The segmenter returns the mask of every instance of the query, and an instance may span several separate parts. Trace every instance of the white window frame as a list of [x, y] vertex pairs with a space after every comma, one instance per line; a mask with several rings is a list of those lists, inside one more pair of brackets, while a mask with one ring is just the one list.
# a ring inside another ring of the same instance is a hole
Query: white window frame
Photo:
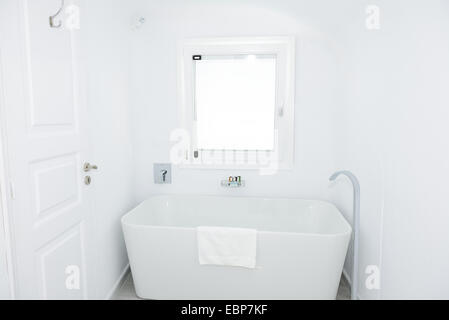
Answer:
[[[275, 36], [277, 37], [211, 38], [189, 39], [181, 41], [178, 45], [178, 98], [180, 121], [180, 126], [188, 136], [189, 142], [185, 148], [183, 161], [177, 164], [182, 168], [239, 169], [261, 169], [267, 166], [273, 167], [273, 161], [276, 169], [292, 169], [294, 161], [294, 109], [295, 87], [295, 40], [293, 36]], [[197, 55], [212, 56], [239, 55], [276, 55], [276, 94], [275, 117], [275, 130], [277, 137], [274, 151], [231, 151], [217, 150], [213, 152], [201, 152], [198, 159], [194, 157], [196, 137], [195, 123], [194, 88], [194, 61], [192, 57]], [[270, 159], [270, 165], [261, 159]], [[232, 164], [224, 159], [231, 159]]]

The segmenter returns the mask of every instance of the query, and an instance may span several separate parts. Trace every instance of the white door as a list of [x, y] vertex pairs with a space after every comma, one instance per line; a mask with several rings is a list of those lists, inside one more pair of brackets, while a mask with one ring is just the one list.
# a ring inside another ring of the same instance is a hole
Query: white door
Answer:
[[[87, 114], [83, 84], [84, 80], [80, 47], [79, 30], [69, 30], [64, 23], [68, 14], [64, 9], [55, 20], [55, 24], [62, 20], [61, 28], [50, 28], [49, 16], [57, 12], [61, 5], [62, 0], [1, 0], [0, 17], [1, 71], [3, 79], [6, 125], [10, 189], [10, 207], [12, 214], [14, 267], [16, 283], [16, 297], [22, 299], [82, 299], [95, 297], [93, 290], [94, 283], [92, 216], [89, 202], [90, 186], [83, 183], [86, 174], [83, 170], [83, 163], [89, 160], [85, 123]], [[77, 1], [65, 1], [66, 7]]]

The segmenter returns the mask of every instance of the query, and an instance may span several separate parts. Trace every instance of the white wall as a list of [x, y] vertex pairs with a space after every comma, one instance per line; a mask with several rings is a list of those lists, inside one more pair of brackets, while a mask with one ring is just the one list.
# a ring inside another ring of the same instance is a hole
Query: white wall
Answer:
[[[314, 198], [326, 199], [328, 191], [328, 178], [334, 169], [333, 126], [332, 116], [338, 106], [335, 97], [340, 85], [336, 76], [337, 65], [333, 35], [338, 23], [333, 15], [321, 8], [325, 1], [212, 1], [140, 1], [136, 11], [146, 17], [147, 23], [139, 30], [133, 32], [131, 48], [132, 53], [131, 88], [133, 134], [137, 175], [136, 186], [137, 197], [140, 202], [151, 194], [164, 193], [192, 193]], [[269, 35], [295, 35], [297, 41], [296, 52], [296, 104], [295, 169], [291, 171], [282, 171], [272, 176], [261, 176], [255, 171], [173, 169], [173, 183], [169, 185], [153, 185], [153, 162], [169, 162], [170, 132], [178, 127], [176, 51], [177, 41], [186, 37], [253, 36], [265, 36]], [[229, 190], [219, 187], [219, 181], [231, 175], [242, 175], [248, 184], [243, 190]], [[342, 6], [332, 5], [332, 10], [343, 10]]]
[[[362, 273], [367, 265], [378, 265], [381, 269], [381, 290], [368, 291], [364, 285], [365, 275], [360, 276], [360, 298], [449, 298], [449, 259], [448, 250], [449, 202], [447, 198], [447, 180], [449, 176], [449, 152], [447, 145], [449, 110], [449, 4], [444, 1], [417, 1], [364, 1], [354, 5], [349, 12], [355, 18], [347, 21], [345, 36], [342, 45], [342, 80], [346, 85], [342, 96], [343, 106], [336, 119], [341, 125], [337, 131], [338, 139], [337, 165], [353, 170], [361, 179], [362, 193], [361, 209], [362, 217], [360, 269]], [[381, 30], [367, 31], [364, 27], [364, 11], [367, 4], [379, 5]], [[345, 200], [351, 193], [349, 182], [343, 181], [332, 197], [345, 212], [350, 212], [350, 201]]]
[[449, 178], [449, 151], [447, 141], [449, 134], [448, 120], [449, 116], [449, 4], [445, 1], [400, 1], [385, 6], [385, 27], [390, 29], [383, 40], [377, 42], [386, 48], [394, 46], [396, 50], [385, 57], [386, 51], [377, 62], [382, 64], [389, 75], [383, 86], [390, 96], [379, 96], [376, 105], [381, 105], [386, 130], [381, 137], [385, 150], [385, 201], [383, 249], [382, 253], [383, 265], [382, 298], [428, 298], [449, 299], [449, 257], [448, 253], [449, 235], [447, 231], [449, 224], [449, 201], [447, 195], [447, 182]]
[[128, 67], [129, 59], [127, 42], [130, 23], [130, 3], [118, 0], [97, 0], [95, 1], [85, 1], [82, 13], [81, 29], [86, 38], [86, 48], [88, 76], [88, 100], [90, 132], [92, 155], [91, 163], [96, 164], [99, 168], [97, 172], [92, 172], [92, 186], [94, 193], [93, 205], [95, 221], [97, 260], [96, 270], [97, 278], [97, 298], [104, 298], [109, 294], [128, 262], [125, 245], [121, 228], [120, 217], [136, 205], [134, 194], [132, 152], [130, 140], [128, 119], [129, 105]]

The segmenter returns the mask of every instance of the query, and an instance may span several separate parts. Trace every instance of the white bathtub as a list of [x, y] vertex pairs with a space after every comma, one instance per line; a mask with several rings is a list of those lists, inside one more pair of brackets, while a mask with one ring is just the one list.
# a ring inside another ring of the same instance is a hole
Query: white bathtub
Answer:
[[[335, 299], [352, 229], [334, 205], [326, 202], [295, 199], [271, 199], [203, 196], [155, 196], [142, 203], [122, 218], [122, 224], [136, 292], [139, 297], [151, 299]], [[219, 226], [258, 229], [257, 246], [257, 269], [223, 266], [199, 265], [196, 232], [197, 226]]]

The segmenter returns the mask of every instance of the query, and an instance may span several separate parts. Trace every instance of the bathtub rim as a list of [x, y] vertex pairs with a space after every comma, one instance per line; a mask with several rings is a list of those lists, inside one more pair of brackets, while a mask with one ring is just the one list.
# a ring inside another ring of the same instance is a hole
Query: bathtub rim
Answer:
[[258, 234], [283, 234], [307, 236], [322, 237], [338, 237], [351, 235], [353, 230], [351, 225], [337, 207], [332, 202], [324, 200], [308, 199], [301, 198], [275, 197], [239, 196], [217, 195], [180, 194], [155, 194], [142, 201], [136, 206], [122, 216], [120, 220], [121, 222], [122, 228], [129, 227], [140, 229], [160, 229], [183, 230], [196, 230], [196, 227], [170, 226], [147, 225], [125, 222], [125, 219], [140, 208], [147, 201], [152, 198], [163, 197], [198, 197], [221, 198], [242, 198], [264, 200], [300, 200], [320, 203], [329, 205], [337, 211], [340, 219], [342, 219], [348, 231], [329, 234], [324, 233], [308, 232], [275, 231], [263, 230], [257, 230], [256, 228]]

